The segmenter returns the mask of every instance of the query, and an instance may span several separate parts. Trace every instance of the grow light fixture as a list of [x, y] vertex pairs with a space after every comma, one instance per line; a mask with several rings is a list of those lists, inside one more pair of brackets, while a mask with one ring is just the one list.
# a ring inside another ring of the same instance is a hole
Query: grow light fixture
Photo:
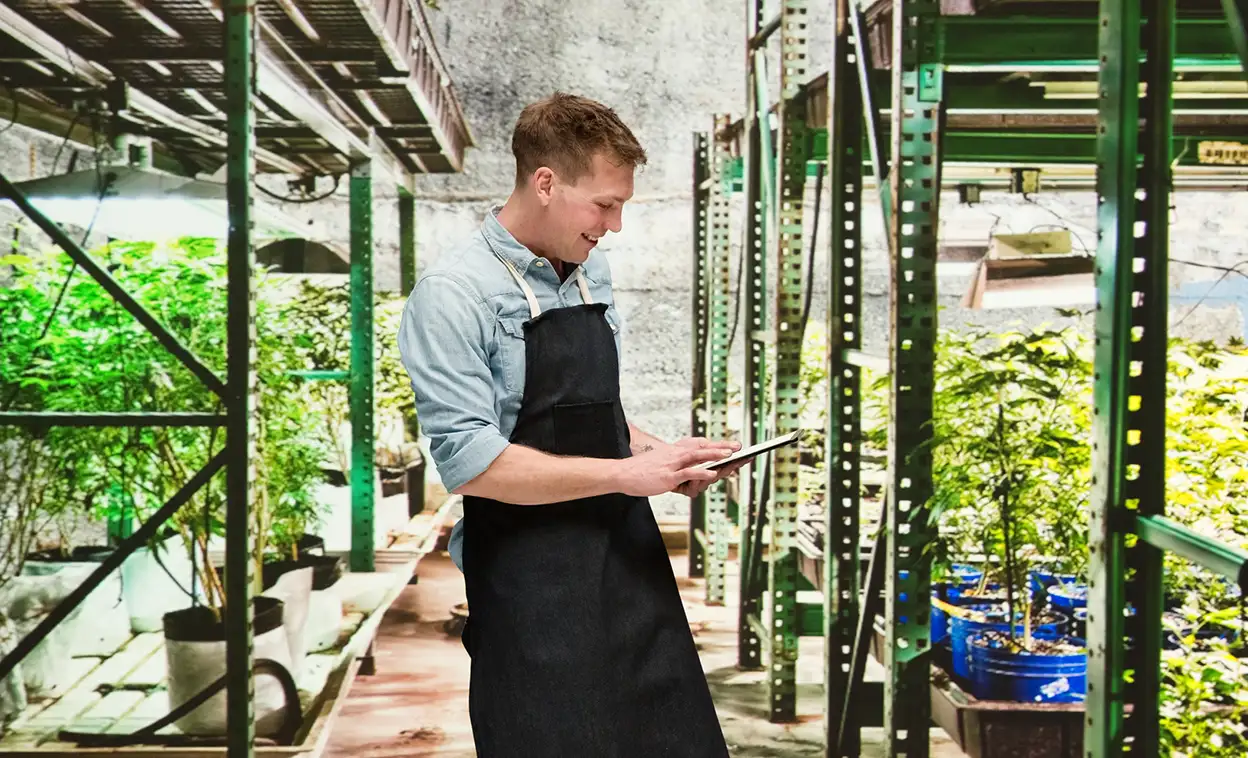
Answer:
[[995, 236], [985, 256], [980, 262], [962, 301], [962, 306], [973, 309], [1047, 307], [1070, 307], [1095, 303], [1094, 259], [1087, 255], [1071, 253], [1069, 231]]
[[[122, 164], [108, 165], [16, 183], [15, 187], [42, 213], [60, 224], [92, 229], [118, 239], [174, 239], [186, 236], [224, 239], [228, 234], [229, 223], [225, 184], [180, 176], [148, 167]], [[257, 202], [253, 207], [254, 235], [261, 239], [276, 239], [300, 236], [304, 225], [280, 211]], [[6, 198], [3, 203], [13, 205]]]

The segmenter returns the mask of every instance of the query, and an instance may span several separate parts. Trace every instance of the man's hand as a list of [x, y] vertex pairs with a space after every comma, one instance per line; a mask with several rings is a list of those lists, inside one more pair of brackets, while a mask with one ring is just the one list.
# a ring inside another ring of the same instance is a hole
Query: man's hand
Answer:
[[711, 462], [731, 455], [740, 446], [735, 443], [712, 443], [705, 445], [665, 445], [620, 461], [620, 471], [618, 477], [619, 491], [625, 494], [640, 497], [649, 497], [673, 491], [688, 484], [704, 482], [708, 485], [719, 478], [719, 472], [698, 468], [700, 464]]
[[[684, 482], [670, 491], [692, 498], [698, 496], [712, 485], [736, 474], [749, 461], [740, 461], [712, 472], [716, 475], [713, 479], [705, 480], [692, 480]], [[728, 448], [729, 452], [720, 457], [726, 457], [738, 451], [741, 447], [740, 443], [728, 441], [718, 442], [699, 437], [691, 437], [675, 442], [674, 446], [689, 449], [705, 449], [719, 446]]]

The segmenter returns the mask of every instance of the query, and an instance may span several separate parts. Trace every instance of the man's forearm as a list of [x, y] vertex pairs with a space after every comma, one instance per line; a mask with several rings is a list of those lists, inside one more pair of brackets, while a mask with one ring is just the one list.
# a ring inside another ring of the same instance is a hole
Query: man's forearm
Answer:
[[630, 432], [630, 448], [634, 454], [638, 454], [652, 450], [662, 445], [669, 444], [664, 441], [656, 437], [645, 432], [629, 421], [628, 425]]
[[511, 444], [496, 458], [486, 471], [456, 490], [456, 494], [485, 498], [516, 505], [536, 505], [562, 502], [618, 492], [619, 460], [555, 456], [524, 446]]

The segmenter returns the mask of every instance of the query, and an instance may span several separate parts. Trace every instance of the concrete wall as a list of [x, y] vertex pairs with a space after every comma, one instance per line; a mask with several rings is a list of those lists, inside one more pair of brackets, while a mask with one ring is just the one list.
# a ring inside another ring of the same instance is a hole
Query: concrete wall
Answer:
[[[524, 104], [560, 89], [600, 99], [617, 109], [649, 151], [650, 165], [638, 175], [636, 199], [626, 208], [623, 232], [602, 242], [615, 271], [618, 305], [629, 321], [623, 358], [625, 405], [634, 421], [662, 437], [675, 438], [687, 433], [690, 366], [691, 197], [692, 131], [707, 129], [715, 111], [740, 112], [744, 106], [744, 1], [726, 0], [440, 0], [444, 10], [429, 15], [478, 145], [469, 155], [463, 175], [421, 177], [416, 234], [422, 266], [473, 231], [490, 204], [505, 199], [515, 172], [508, 144], [513, 123]], [[990, 229], [1026, 232], [1042, 224], [1070, 226], [1087, 245], [1095, 245], [1093, 197], [1089, 194], [1040, 194], [1032, 204], [1012, 195], [985, 195], [985, 202], [975, 207], [958, 206], [956, 195], [944, 195], [941, 232], [947, 239], [986, 241]], [[1230, 266], [1245, 259], [1244, 198], [1203, 193], [1176, 198], [1175, 257]], [[1242, 277], [1230, 275], [1192, 311], [1222, 272], [1174, 264], [1175, 333], [1213, 337], [1241, 336], [1244, 332]], [[878, 206], [868, 198], [865, 207], [864, 248], [868, 257], [864, 322], [869, 349], [882, 350], [887, 333], [887, 263]], [[962, 311], [956, 304], [966, 283], [965, 274], [941, 272], [941, 325], [1056, 322], [1052, 311]], [[379, 287], [398, 287], [397, 230], [392, 191], [379, 185], [375, 222]], [[28, 161], [30, 134], [16, 127], [0, 137], [0, 165], [22, 178], [46, 170], [58, 138], [34, 139], [36, 162]], [[312, 206], [288, 206], [288, 211], [308, 220], [317, 232], [347, 240], [347, 210], [344, 196]], [[825, 3], [813, 2], [810, 20], [812, 74], [827, 57], [830, 31]], [[817, 266], [812, 319], [823, 320], [828, 288], [823, 261]], [[687, 508], [687, 501], [669, 497], [659, 503], [659, 510], [676, 516]], [[826, 216], [819, 235], [826, 241]]]

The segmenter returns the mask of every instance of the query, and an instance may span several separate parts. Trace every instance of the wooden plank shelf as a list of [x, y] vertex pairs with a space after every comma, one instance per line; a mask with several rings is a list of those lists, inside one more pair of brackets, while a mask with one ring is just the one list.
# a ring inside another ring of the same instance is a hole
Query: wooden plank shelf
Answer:
[[[107, 657], [73, 657], [65, 665], [72, 669], [71, 684], [45, 698], [32, 701], [0, 735], [0, 758], [69, 758], [73, 756], [107, 756], [111, 758], [215, 758], [226, 754], [225, 742], [173, 746], [145, 745], [90, 747], [59, 740], [63, 731], [99, 734], [133, 733], [170, 712], [165, 683], [164, 635], [156, 632], [133, 635], [118, 651]], [[384, 616], [406, 586], [420, 558], [432, 550], [457, 498], [451, 498], [435, 511], [418, 514], [395, 545], [407, 561], [376, 572], [344, 574], [331, 590], [343, 598], [344, 612], [338, 643], [330, 650], [307, 655], [298, 684], [304, 721], [292, 745], [274, 745], [271, 740], [256, 739], [256, 758], [318, 757], [328, 742], [330, 730]], [[178, 735], [176, 727], [161, 729], [161, 735]]]

